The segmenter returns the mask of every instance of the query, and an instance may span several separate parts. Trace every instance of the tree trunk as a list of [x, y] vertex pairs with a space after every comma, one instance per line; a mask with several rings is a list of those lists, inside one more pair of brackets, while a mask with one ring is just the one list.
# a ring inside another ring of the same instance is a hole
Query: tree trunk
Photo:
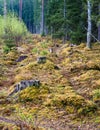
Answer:
[[87, 47], [90, 48], [91, 48], [91, 31], [92, 27], [91, 18], [91, 1], [89, 0], [87, 0], [87, 4], [88, 14], [88, 24], [87, 37]]
[[44, 0], [42, 0], [42, 14], [41, 18], [42, 16], [41, 23], [41, 34], [44, 35], [45, 34], [44, 29]]
[[66, 17], [66, 0], [64, 0], [64, 10], [63, 8], [64, 12], [63, 10], [64, 20], [64, 32], [63, 43], [65, 44], [67, 36], [66, 33], [66, 25], [65, 21]]
[[14, 14], [13, 4], [13, 0], [9, 0], [11, 1], [10, 4], [11, 6], [11, 10]]
[[[100, 41], [100, 22], [99, 20], [98, 29], [98, 41]], [[98, 7], [99, 13], [99, 17], [100, 15], [100, 2]]]
[[19, 20], [22, 20], [22, 0], [19, 0]]
[[6, 0], [4, 0], [4, 18], [6, 22], [7, 9], [7, 5]]

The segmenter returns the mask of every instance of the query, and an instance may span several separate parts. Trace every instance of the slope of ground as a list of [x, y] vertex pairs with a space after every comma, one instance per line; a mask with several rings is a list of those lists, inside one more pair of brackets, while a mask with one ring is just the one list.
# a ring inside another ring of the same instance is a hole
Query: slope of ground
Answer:
[[[95, 43], [92, 50], [85, 48], [85, 43], [78, 46], [74, 46], [69, 43], [63, 45], [61, 40], [57, 40], [53, 41], [49, 38], [45, 37], [41, 37], [37, 35], [33, 35], [30, 39], [26, 39], [24, 44], [19, 47], [17, 47], [7, 54], [3, 54], [1, 47], [0, 56], [0, 129], [7, 128], [10, 130], [20, 129], [24, 128], [25, 130], [29, 129], [44, 130], [48, 129], [61, 130], [73, 130], [71, 129], [78, 130], [76, 129], [83, 130], [99, 130], [100, 128], [100, 67], [100, 45]], [[29, 87], [14, 95], [8, 99], [7, 97], [14, 89], [14, 85], [23, 80], [31, 80], [33, 79], [40, 80], [41, 84], [39, 88]], [[41, 63], [41, 64], [37, 62], [37, 58], [42, 56], [47, 58], [46, 63]], [[25, 56], [25, 60], [20, 60], [20, 62], [17, 62], [21, 56]]]

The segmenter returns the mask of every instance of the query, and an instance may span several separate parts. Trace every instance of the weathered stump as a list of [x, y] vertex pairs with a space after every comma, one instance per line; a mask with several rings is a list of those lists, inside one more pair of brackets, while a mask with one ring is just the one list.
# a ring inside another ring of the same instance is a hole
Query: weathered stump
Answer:
[[46, 63], [47, 58], [43, 56], [37, 58], [37, 63], [41, 64]]

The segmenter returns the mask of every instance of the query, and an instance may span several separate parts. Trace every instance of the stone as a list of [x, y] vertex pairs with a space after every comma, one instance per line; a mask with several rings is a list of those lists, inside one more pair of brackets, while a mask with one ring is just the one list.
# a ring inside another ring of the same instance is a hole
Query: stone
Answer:
[[27, 58], [29, 56], [24, 55], [22, 56], [20, 56], [16, 61], [16, 62], [20, 62]]
[[77, 45], [72, 43], [71, 42], [70, 47], [75, 47]]
[[37, 59], [37, 63], [41, 64], [46, 63], [46, 59], [48, 59], [44, 56], [39, 57]]
[[53, 48], [49, 48], [49, 52], [52, 53], [53, 53]]

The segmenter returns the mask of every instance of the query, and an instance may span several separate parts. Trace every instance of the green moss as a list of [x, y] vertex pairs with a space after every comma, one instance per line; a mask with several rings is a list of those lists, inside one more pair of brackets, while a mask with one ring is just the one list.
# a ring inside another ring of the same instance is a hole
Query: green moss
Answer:
[[[46, 38], [35, 35], [36, 36], [32, 36], [32, 41], [33, 39], [34, 44], [24, 44], [17, 50], [11, 51], [6, 55], [1, 54], [2, 58], [0, 56], [0, 63], [2, 63], [2, 66], [0, 66], [0, 85], [2, 85], [2, 88], [7, 86], [7, 90], [0, 92], [0, 102], [4, 100], [8, 94], [14, 89], [14, 85], [22, 80], [35, 79], [39, 79], [42, 84], [41, 84], [40, 88], [29, 87], [21, 91], [20, 93], [16, 94], [12, 97], [10, 102], [3, 102], [0, 106], [0, 114], [9, 114], [16, 117], [19, 108], [21, 110], [19, 115], [20, 119], [28, 121], [31, 120], [31, 115], [37, 115], [38, 118], [54, 119], [56, 119], [59, 124], [59, 119], [66, 121], [62, 117], [67, 115], [71, 123], [79, 123], [79, 120], [75, 122], [72, 120], [79, 117], [83, 118], [82, 120], [87, 123], [90, 119], [91, 123], [93, 121], [89, 117], [93, 116], [96, 120], [97, 115], [95, 115], [99, 110], [99, 104], [100, 100], [99, 91], [100, 81], [99, 82], [100, 77], [100, 73], [99, 69], [100, 67], [100, 63], [99, 56], [100, 58], [99, 50], [99, 46], [95, 45], [93, 50], [88, 50], [84, 49], [84, 44], [79, 45], [81, 46], [69, 47], [69, 44], [63, 45], [60, 43], [63, 42], [57, 39], [53, 42], [49, 40], [50, 44], [48, 43]], [[46, 54], [47, 58], [46, 63], [42, 64], [38, 64], [36, 60], [39, 56], [41, 52], [47, 51], [49, 47], [53, 47], [55, 50], [54, 54]], [[14, 64], [14, 60], [18, 58], [21, 54], [25, 54], [29, 57], [23, 61], [19, 63]], [[13, 84], [9, 84], [7, 83], [13, 80]], [[74, 115], [70, 118], [71, 113]], [[56, 44], [60, 46], [56, 48]], [[97, 118], [97, 122], [99, 122], [99, 118]], [[33, 48], [33, 53], [31, 52]], [[58, 70], [57, 68], [58, 65]]]
[[66, 106], [66, 111], [68, 114], [72, 114], [75, 113], [75, 108], [72, 106]]
[[100, 105], [100, 89], [97, 89], [92, 92], [93, 100], [93, 101], [99, 105]]
[[42, 86], [39, 88], [29, 87], [22, 91], [19, 96], [19, 100], [23, 102], [30, 102], [31, 101], [36, 104], [40, 104], [44, 101], [47, 96], [49, 92], [49, 89], [47, 87], [43, 86]]
[[43, 65], [43, 69], [50, 70], [54, 70], [55, 66], [55, 64], [53, 62], [49, 61], [48, 61]]
[[34, 48], [32, 49], [32, 53], [33, 53], [37, 54], [39, 52], [38, 48]]
[[46, 50], [44, 50], [40, 52], [40, 55], [45, 56], [46, 56], [50, 53]]

